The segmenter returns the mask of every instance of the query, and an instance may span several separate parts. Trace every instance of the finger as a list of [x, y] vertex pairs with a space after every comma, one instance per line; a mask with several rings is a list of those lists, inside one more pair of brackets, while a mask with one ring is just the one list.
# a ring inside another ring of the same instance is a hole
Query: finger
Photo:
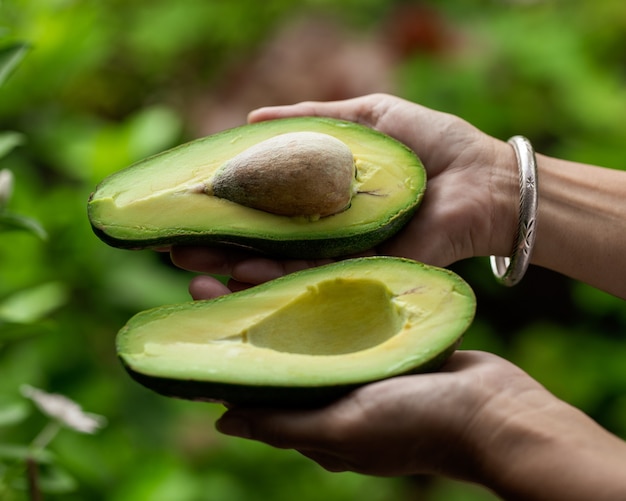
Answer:
[[298, 450], [299, 453], [315, 462], [327, 471], [335, 473], [348, 471], [350, 469], [342, 459], [332, 454], [323, 452], [308, 450]]
[[217, 279], [212, 277], [203, 275], [195, 277], [191, 280], [189, 287], [189, 291], [193, 299], [197, 300], [206, 299], [211, 299], [231, 293], [231, 289]]
[[220, 275], [231, 276], [233, 267], [240, 261], [249, 258], [253, 255], [249, 252], [233, 249], [229, 249], [195, 246], [174, 246], [170, 253], [172, 262], [177, 266], [189, 271], [215, 274]]
[[214, 277], [205, 275], [201, 275], [193, 278], [190, 283], [189, 292], [194, 300], [213, 299], [227, 294], [244, 290], [253, 286], [253, 284], [245, 283], [230, 279], [226, 285], [220, 280]]
[[264, 107], [250, 112], [247, 119], [251, 123], [269, 120], [299, 116], [326, 116], [356, 122], [375, 127], [381, 111], [385, 109], [391, 101], [397, 99], [383, 94], [374, 94], [340, 101], [320, 102], [309, 101], [287, 106]]
[[239, 280], [230, 279], [227, 284], [227, 285], [231, 292], [237, 292], [248, 289], [249, 288], [254, 286], [255, 284], [245, 282], [237, 281]]
[[238, 281], [251, 284], [259, 284], [294, 272], [327, 264], [333, 261], [329, 259], [309, 260], [275, 260], [267, 258], [253, 258], [240, 261], [233, 266], [232, 271], [232, 277]]
[[285, 274], [285, 263], [280, 261], [259, 257], [240, 261], [233, 266], [232, 273], [233, 278], [241, 282], [258, 284], [275, 279]]
[[514, 372], [520, 371], [520, 369], [507, 360], [493, 353], [476, 350], [458, 350], [449, 358], [441, 368], [439, 372], [467, 372], [473, 370], [484, 370], [487, 366], [500, 370], [505, 368]]
[[306, 260], [278, 260], [256, 256], [250, 252], [234, 250], [228, 250], [206, 247], [189, 247], [182, 246], [171, 248], [171, 261], [180, 268], [195, 272], [207, 273], [232, 277], [235, 281], [244, 284], [259, 284], [293, 272], [330, 263], [332, 259]]
[[318, 409], [303, 411], [287, 410], [244, 409], [234, 408], [224, 413], [216, 423], [217, 430], [224, 434], [259, 441], [277, 448], [286, 449], [311, 450], [324, 450], [325, 436], [328, 430], [332, 428], [332, 423], [327, 417], [323, 409]]

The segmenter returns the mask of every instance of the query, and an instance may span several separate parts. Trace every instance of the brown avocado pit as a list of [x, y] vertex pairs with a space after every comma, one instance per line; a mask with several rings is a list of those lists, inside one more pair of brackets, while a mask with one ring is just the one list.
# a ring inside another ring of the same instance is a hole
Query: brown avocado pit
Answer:
[[204, 191], [209, 195], [229, 200], [244, 206], [283, 216], [304, 216], [314, 218], [329, 216], [341, 212], [349, 207], [354, 191], [355, 163], [352, 151], [345, 143], [334, 137], [323, 133], [302, 131], [281, 134], [261, 142], [245, 150], [223, 164], [207, 184]]

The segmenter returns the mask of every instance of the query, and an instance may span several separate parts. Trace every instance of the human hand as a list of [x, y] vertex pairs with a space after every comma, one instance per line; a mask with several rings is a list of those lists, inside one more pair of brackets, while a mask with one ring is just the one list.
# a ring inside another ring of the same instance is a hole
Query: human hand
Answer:
[[396, 377], [359, 388], [344, 398], [323, 408], [310, 410], [252, 409], [234, 407], [227, 411], [217, 423], [217, 429], [224, 433], [263, 442], [278, 448], [294, 449], [331, 471], [349, 471], [382, 476], [408, 475], [419, 473], [447, 473], [460, 477], [473, 476], [473, 445], [479, 434], [486, 435], [479, 410], [491, 399], [491, 393], [510, 385], [520, 387], [537, 385], [503, 360], [485, 353], [456, 352], [438, 373]]
[[308, 410], [230, 408], [217, 422], [217, 429], [223, 433], [259, 441], [278, 448], [295, 450], [332, 472], [349, 471], [380, 476], [435, 474], [481, 484], [507, 499], [564, 501], [625, 499], [626, 487], [623, 466], [626, 456], [626, 445], [576, 409], [558, 399], [520, 369], [502, 358], [483, 352], [457, 351], [438, 373], [396, 377], [359, 388], [345, 397], [323, 408]]
[[[512, 247], [517, 220], [518, 177], [516, 160], [510, 146], [481, 132], [456, 116], [438, 112], [389, 95], [376, 94], [349, 100], [324, 103], [307, 102], [289, 106], [264, 108], [251, 112], [248, 121], [253, 122], [298, 116], [325, 116], [357, 122], [392, 136], [413, 149], [423, 162], [427, 171], [428, 185], [425, 197], [417, 214], [400, 233], [369, 253], [401, 256], [439, 266], [445, 266], [467, 257], [492, 254], [508, 255]], [[172, 260], [180, 267], [194, 271], [231, 276], [230, 290], [263, 282], [302, 268], [318, 265], [321, 261], [272, 260], [241, 251], [182, 247], [172, 249]], [[229, 292], [228, 288], [208, 277], [198, 277], [189, 288], [194, 298], [211, 297]]]

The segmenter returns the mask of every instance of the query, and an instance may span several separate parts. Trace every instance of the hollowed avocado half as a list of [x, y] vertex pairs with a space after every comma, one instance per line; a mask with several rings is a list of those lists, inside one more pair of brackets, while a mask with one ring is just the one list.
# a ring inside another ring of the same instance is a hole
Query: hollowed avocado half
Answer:
[[295, 273], [249, 289], [214, 299], [161, 307], [136, 314], [117, 336], [117, 352], [127, 370], [136, 381], [161, 394], [181, 398], [251, 405], [289, 407], [323, 405], [363, 384], [404, 374], [436, 370], [457, 347], [475, 312], [475, 296], [467, 283], [450, 271], [399, 258], [367, 257], [351, 259]]
[[[396, 232], [409, 220], [421, 201], [426, 185], [426, 176], [422, 163], [408, 147], [382, 133], [355, 123], [317, 117], [302, 117], [276, 120], [242, 126], [192, 141], [139, 162], [108, 177], [99, 184], [88, 203], [88, 214], [93, 229], [102, 240], [115, 247], [138, 248], [165, 246], [174, 244], [229, 245], [243, 246], [275, 256], [301, 258], [335, 257], [355, 253], [375, 246]], [[353, 153], [355, 162], [355, 193], [348, 208], [340, 213], [320, 218], [295, 217], [273, 214], [210, 195], [197, 188], [211, 179], [223, 164], [254, 145], [278, 135], [297, 131], [310, 131], [330, 135], [344, 142]]]

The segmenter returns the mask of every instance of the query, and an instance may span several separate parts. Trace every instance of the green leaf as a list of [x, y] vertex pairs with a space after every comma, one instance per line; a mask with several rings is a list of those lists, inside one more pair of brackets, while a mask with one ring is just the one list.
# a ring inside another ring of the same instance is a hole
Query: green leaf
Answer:
[[30, 447], [26, 445], [16, 444], [0, 444], [0, 460], [22, 461], [31, 458], [35, 460], [39, 463], [51, 463], [55, 457], [52, 453], [46, 450], [34, 450]]
[[49, 282], [24, 290], [18, 292], [11, 295], [0, 303], [0, 319], [10, 322], [26, 324], [38, 321], [65, 304], [68, 300], [69, 292], [65, 284], [58, 282]]
[[49, 322], [38, 322], [35, 324], [27, 324], [15, 322], [7, 322], [0, 319], [0, 346], [4, 343], [18, 340], [37, 335], [45, 334], [50, 332], [52, 328]]
[[0, 87], [12, 72], [19, 64], [25, 56], [30, 47], [28, 44], [22, 43], [17, 43], [0, 49]]
[[15, 147], [20, 145], [24, 143], [25, 137], [22, 133], [8, 131], [0, 133], [0, 159], [12, 151]]
[[37, 221], [35, 219], [20, 215], [7, 211], [2, 211], [0, 214], [0, 233], [10, 231], [20, 230], [21, 231], [27, 231], [33, 234], [43, 240], [47, 240], [47, 233], [41, 224]]
[[3, 398], [0, 398], [0, 427], [6, 427], [21, 423], [28, 417], [31, 411], [31, 407], [23, 400], [19, 400]]

